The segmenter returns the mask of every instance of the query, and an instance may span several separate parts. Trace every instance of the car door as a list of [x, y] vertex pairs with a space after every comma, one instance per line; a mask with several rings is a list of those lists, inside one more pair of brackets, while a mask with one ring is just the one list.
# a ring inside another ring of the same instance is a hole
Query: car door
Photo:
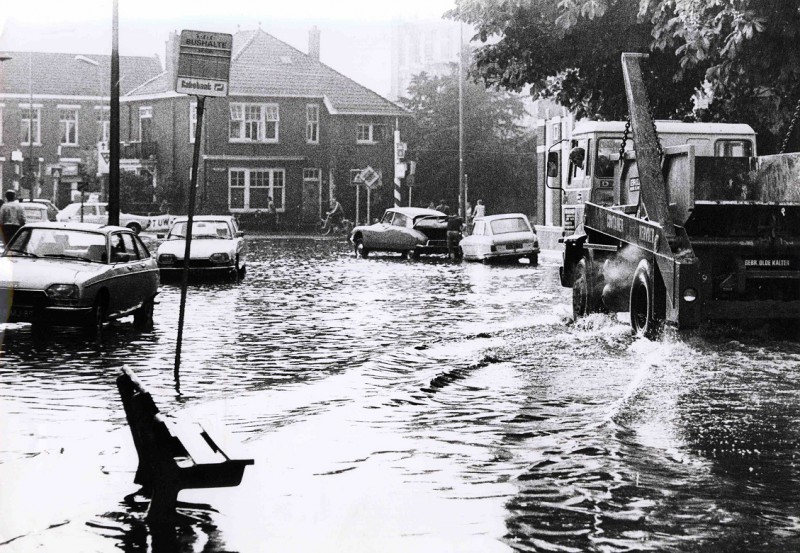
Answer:
[[142, 263], [141, 255], [134, 243], [132, 233], [119, 231], [111, 234], [110, 238], [111, 244], [111, 277], [108, 282], [109, 298], [109, 314], [116, 315], [129, 312], [143, 302], [145, 293], [147, 288], [146, 277], [143, 273], [145, 268]]
[[392, 211], [387, 210], [380, 222], [366, 227], [362, 233], [365, 247], [376, 250], [387, 249], [392, 249], [392, 244], [391, 234], [392, 226], [392, 220], [396, 214]]

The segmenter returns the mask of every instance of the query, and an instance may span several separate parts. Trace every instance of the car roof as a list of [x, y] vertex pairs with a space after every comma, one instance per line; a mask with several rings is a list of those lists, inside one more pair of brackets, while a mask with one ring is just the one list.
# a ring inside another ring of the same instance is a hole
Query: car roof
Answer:
[[48, 206], [42, 203], [37, 202], [33, 201], [28, 201], [21, 203], [21, 207], [23, 207], [23, 209], [30, 208], [41, 210], [48, 210]]
[[129, 228], [110, 225], [103, 225], [96, 223], [66, 222], [68, 221], [58, 222], [41, 222], [26, 224], [24, 228], [35, 228], [58, 229], [85, 231], [95, 232], [105, 234], [110, 234], [111, 232], [120, 231], [132, 232]]
[[397, 207], [393, 208], [390, 208], [385, 211], [396, 212], [412, 217], [415, 217], [424, 215], [431, 216], [445, 216], [446, 214], [440, 211], [426, 208], [410, 207]]
[[527, 214], [519, 213], [506, 213], [504, 214], [499, 214], [487, 215], [480, 217], [475, 218], [475, 221], [481, 220], [486, 221], [491, 221], [499, 219], [512, 218], [523, 218], [528, 220]]
[[[199, 216], [194, 216], [192, 221], [230, 221], [234, 219], [234, 216], [224, 215], [201, 215]], [[184, 222], [188, 220], [188, 216], [180, 216], [175, 218], [174, 222]]]

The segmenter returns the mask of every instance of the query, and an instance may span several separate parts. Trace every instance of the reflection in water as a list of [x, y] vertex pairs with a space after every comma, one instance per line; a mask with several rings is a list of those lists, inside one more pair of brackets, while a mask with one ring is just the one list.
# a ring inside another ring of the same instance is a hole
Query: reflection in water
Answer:
[[[596, 314], [573, 326], [568, 320], [569, 291], [559, 287], [556, 263], [496, 267], [427, 258], [412, 263], [391, 255], [355, 260], [346, 245], [331, 241], [253, 239], [247, 277], [241, 284], [196, 284], [189, 290], [179, 397], [172, 381], [179, 288], [163, 285], [152, 332], [136, 332], [129, 321], [113, 323], [100, 346], [87, 341], [79, 331], [58, 330], [44, 344], [34, 343], [26, 325], [9, 325], [4, 332], [0, 380], [0, 509], [25, 514], [0, 522], [0, 544], [25, 550], [62, 551], [66, 542], [76, 551], [472, 551], [791, 550], [800, 547], [797, 457], [800, 444], [800, 374], [800, 345], [763, 335], [713, 330], [651, 341], [632, 338], [625, 323]], [[195, 420], [223, 421], [257, 459], [238, 488], [182, 492], [187, 523], [173, 533], [153, 534], [143, 522], [146, 504], [132, 495], [136, 458], [114, 382], [121, 365], [132, 367], [162, 410]]]

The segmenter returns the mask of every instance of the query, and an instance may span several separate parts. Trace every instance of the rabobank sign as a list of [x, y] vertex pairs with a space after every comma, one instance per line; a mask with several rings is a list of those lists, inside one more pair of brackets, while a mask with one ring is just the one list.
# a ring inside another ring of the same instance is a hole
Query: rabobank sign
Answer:
[[222, 97], [227, 96], [228, 83], [206, 79], [183, 77], [177, 77], [176, 90], [179, 93], [208, 96], [217, 96]]

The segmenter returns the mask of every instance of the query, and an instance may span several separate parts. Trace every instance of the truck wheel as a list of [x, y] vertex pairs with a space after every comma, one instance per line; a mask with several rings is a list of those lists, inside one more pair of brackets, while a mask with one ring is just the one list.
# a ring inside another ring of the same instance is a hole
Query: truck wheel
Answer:
[[649, 339], [653, 339], [657, 336], [663, 322], [656, 312], [654, 282], [650, 265], [646, 260], [642, 260], [635, 271], [630, 292], [630, 320], [633, 333], [637, 335], [642, 335]]
[[573, 282], [573, 317], [576, 321], [580, 318], [600, 310], [600, 298], [596, 291], [596, 277], [593, 263], [588, 258], [584, 257], [578, 263], [574, 270], [575, 278]]

